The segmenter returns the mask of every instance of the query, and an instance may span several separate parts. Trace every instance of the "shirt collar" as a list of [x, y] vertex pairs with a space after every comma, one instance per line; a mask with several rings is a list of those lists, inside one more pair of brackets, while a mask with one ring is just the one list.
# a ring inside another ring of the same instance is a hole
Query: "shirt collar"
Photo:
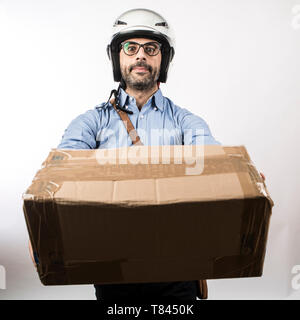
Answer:
[[[155, 106], [161, 111], [165, 110], [164, 109], [164, 104], [162, 92], [159, 88], [155, 93], [155, 94], [150, 97], [149, 99], [151, 99], [152, 105], [154, 108]], [[123, 108], [127, 102], [128, 103], [130, 97], [121, 87], [120, 92], [120, 104]]]

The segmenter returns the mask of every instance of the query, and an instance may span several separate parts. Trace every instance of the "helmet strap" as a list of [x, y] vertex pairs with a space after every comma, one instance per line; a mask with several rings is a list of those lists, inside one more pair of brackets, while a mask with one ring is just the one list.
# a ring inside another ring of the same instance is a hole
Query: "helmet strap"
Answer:
[[125, 91], [127, 86], [123, 78], [122, 77], [120, 83], [119, 88], [121, 88]]

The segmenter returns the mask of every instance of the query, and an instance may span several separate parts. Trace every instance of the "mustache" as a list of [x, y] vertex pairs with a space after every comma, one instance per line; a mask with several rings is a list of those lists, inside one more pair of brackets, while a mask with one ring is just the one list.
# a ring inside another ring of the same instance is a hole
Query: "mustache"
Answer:
[[138, 67], [142, 67], [146, 68], [149, 72], [152, 72], [152, 67], [148, 65], [144, 62], [137, 62], [137, 63], [131, 66], [130, 67], [129, 69], [130, 73], [133, 69], [133, 68]]

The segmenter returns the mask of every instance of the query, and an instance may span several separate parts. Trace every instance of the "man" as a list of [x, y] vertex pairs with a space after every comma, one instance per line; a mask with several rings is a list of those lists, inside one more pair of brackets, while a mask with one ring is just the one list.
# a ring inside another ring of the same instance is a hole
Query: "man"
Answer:
[[[169, 99], [164, 97], [159, 87], [159, 82], [166, 82], [169, 65], [174, 55], [174, 41], [169, 25], [163, 17], [152, 11], [144, 9], [136, 9], [125, 12], [117, 19], [113, 27], [113, 35], [110, 43], [107, 48], [108, 55], [112, 63], [114, 80], [120, 83], [118, 90], [114, 90], [116, 107], [128, 113], [129, 118], [133, 124], [144, 145], [183, 144], [196, 144], [200, 142], [206, 144], [220, 144], [211, 134], [208, 126], [203, 119], [182, 108], [178, 107]], [[58, 149], [88, 149], [132, 146], [133, 143], [112, 103], [108, 102], [99, 105], [74, 119], [65, 131]], [[106, 300], [118, 300], [145, 301], [152, 298], [168, 298], [181, 300], [196, 299], [197, 293], [197, 281], [178, 281], [176, 282], [127, 284], [95, 285], [97, 299]]]
[[[113, 27], [113, 35], [107, 51], [113, 67], [114, 80], [121, 83], [118, 90], [114, 92], [118, 108], [127, 112], [144, 145], [181, 144], [195, 144], [200, 137], [205, 144], [219, 144], [213, 137], [207, 125], [204, 120], [188, 111], [177, 106], [170, 100], [164, 97], [159, 87], [159, 82], [166, 82], [169, 65], [175, 53], [173, 40], [170, 27], [164, 18], [152, 11], [143, 9], [127, 11], [117, 19]], [[74, 119], [65, 131], [62, 140], [58, 146], [59, 149], [89, 149], [131, 146], [132, 142], [117, 112], [110, 102], [99, 105]], [[99, 285], [95, 285], [97, 299], [106, 300], [118, 300], [145, 301], [149, 298], [196, 299], [197, 293], [197, 281], [192, 281], [177, 282]]]

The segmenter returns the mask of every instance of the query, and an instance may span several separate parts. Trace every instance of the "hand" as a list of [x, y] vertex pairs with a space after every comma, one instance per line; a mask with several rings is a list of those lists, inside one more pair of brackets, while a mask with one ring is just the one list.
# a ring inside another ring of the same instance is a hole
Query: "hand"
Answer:
[[263, 181], [265, 181], [265, 175], [261, 172], [260, 171], [261, 178], [262, 176]]
[[35, 267], [36, 269], [37, 267], [34, 257], [32, 246], [30, 240], [29, 241], [29, 250], [32, 261]]

